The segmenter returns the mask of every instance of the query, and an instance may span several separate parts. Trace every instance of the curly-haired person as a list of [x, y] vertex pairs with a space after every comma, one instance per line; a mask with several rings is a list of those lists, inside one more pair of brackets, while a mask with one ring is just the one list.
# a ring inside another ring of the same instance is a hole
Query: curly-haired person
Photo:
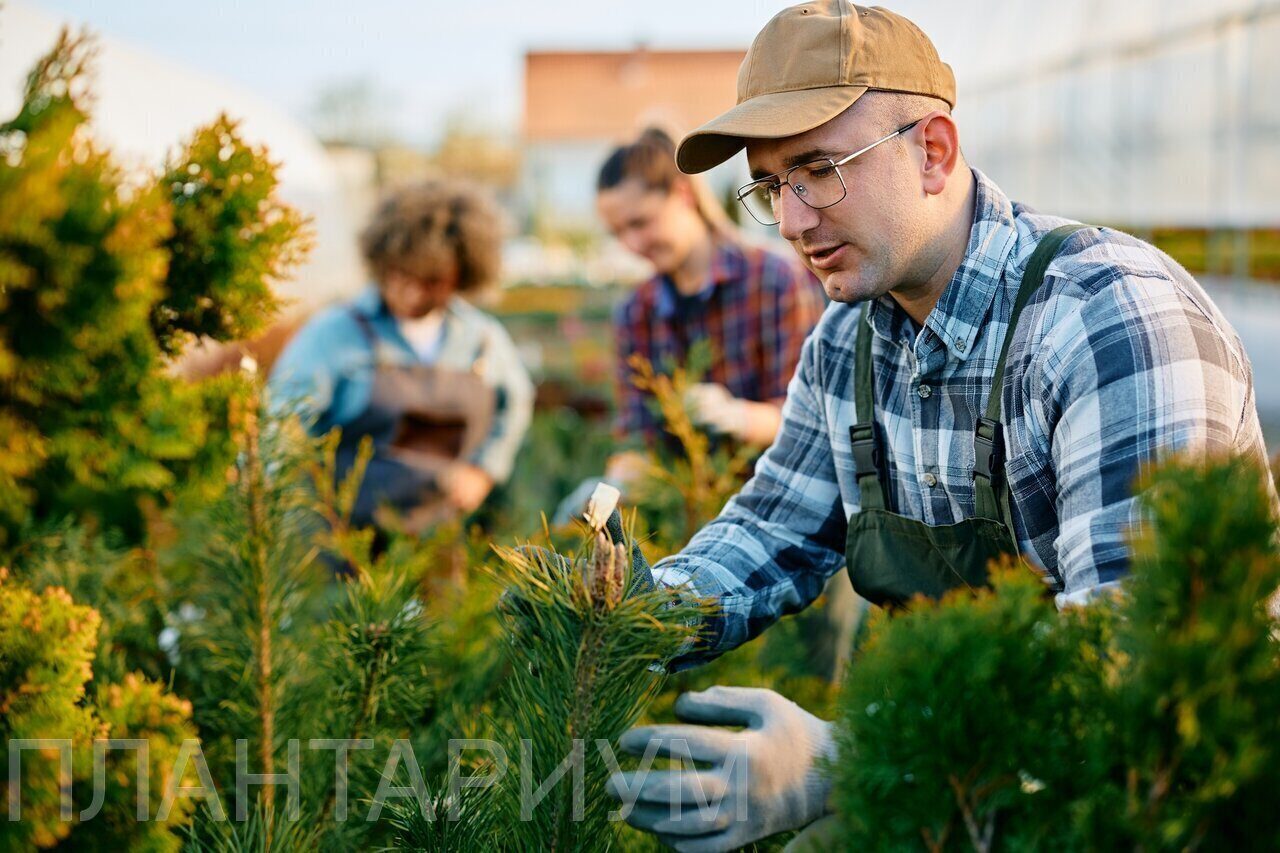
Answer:
[[[301, 412], [311, 432], [318, 436], [340, 427], [339, 472], [348, 469], [364, 436], [373, 438], [374, 451], [354, 510], [357, 523], [367, 523], [381, 505], [408, 514], [425, 502], [442, 498], [458, 512], [475, 511], [497, 484], [506, 480], [532, 415], [534, 388], [508, 333], [498, 321], [465, 299], [494, 282], [499, 272], [504, 219], [496, 205], [481, 191], [461, 183], [432, 179], [395, 190], [380, 202], [360, 236], [360, 247], [373, 282], [351, 301], [333, 306], [316, 315], [297, 333], [273, 368], [270, 385], [275, 399]], [[459, 379], [470, 381], [490, 398], [487, 432], [457, 459], [404, 447], [406, 423], [428, 420], [442, 397], [460, 397]]]

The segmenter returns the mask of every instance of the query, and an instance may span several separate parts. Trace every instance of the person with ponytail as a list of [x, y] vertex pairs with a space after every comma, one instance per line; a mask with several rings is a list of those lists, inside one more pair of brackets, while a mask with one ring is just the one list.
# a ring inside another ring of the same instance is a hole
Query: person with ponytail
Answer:
[[[799, 358], [802, 342], [818, 321], [826, 302], [817, 280], [791, 258], [746, 244], [704, 183], [677, 170], [673, 138], [658, 128], [649, 128], [635, 140], [614, 150], [601, 166], [597, 183], [597, 211], [606, 228], [625, 248], [649, 262], [655, 272], [620, 305], [615, 315], [618, 392], [617, 439], [652, 447], [662, 439], [661, 423], [632, 382], [627, 359], [638, 353], [660, 370], [672, 364], [685, 365], [691, 347], [702, 341], [710, 343], [713, 359], [706, 381], [690, 391], [690, 403], [696, 421], [708, 431], [762, 447], [771, 444], [780, 425], [782, 400]], [[619, 453], [610, 463], [609, 478], [623, 480], [635, 466], [634, 457]]]

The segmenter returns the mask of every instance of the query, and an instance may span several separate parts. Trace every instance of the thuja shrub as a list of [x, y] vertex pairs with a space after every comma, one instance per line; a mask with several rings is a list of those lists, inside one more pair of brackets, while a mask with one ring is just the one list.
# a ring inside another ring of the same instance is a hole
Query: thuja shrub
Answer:
[[1060, 613], [1029, 568], [1009, 564], [994, 571], [991, 590], [949, 596], [937, 605], [918, 600], [904, 615], [878, 619], [852, 668], [842, 700], [833, 796], [851, 848], [952, 850], [1125, 849], [1267, 848], [1280, 836], [1280, 812], [1273, 807], [1280, 773], [1280, 650], [1265, 601], [1280, 585], [1280, 558], [1276, 544], [1275, 494], [1266, 471], [1242, 459], [1199, 464], [1173, 461], [1140, 485], [1147, 518], [1134, 537], [1132, 575], [1120, 595]]
[[0, 822], [0, 837], [11, 850], [33, 845], [47, 848], [70, 832], [70, 822], [61, 818], [62, 789], [72, 784], [55, 741], [65, 742], [74, 752], [69, 757], [74, 764], [86, 764], [90, 742], [99, 732], [92, 711], [81, 703], [91, 672], [91, 663], [98, 630], [98, 616], [92, 609], [76, 605], [65, 591], [54, 587], [38, 594], [14, 584], [7, 576], [0, 576], [0, 755], [6, 768], [16, 760], [13, 751], [21, 747], [20, 740], [47, 739], [51, 744], [27, 754], [21, 764], [22, 776], [14, 780], [7, 773], [2, 787], [7, 807], [16, 796], [20, 809], [20, 820]]
[[227, 423], [230, 399], [243, 390], [232, 378], [192, 383], [175, 375], [171, 363], [199, 335], [221, 340], [254, 331], [277, 309], [269, 286], [287, 274], [306, 248], [306, 229], [300, 215], [276, 200], [275, 164], [240, 138], [233, 123], [222, 117], [198, 132], [159, 176], [127, 172], [89, 135], [91, 45], [65, 34], [31, 72], [18, 114], [0, 122], [0, 549], [26, 537], [26, 531], [70, 516], [123, 532], [132, 543], [143, 538], [143, 505], [167, 506], [182, 491], [215, 490], [234, 452]]
[[[182, 743], [195, 738], [190, 705], [151, 681], [129, 674], [119, 684], [99, 685], [95, 697], [86, 693], [98, 640], [99, 618], [95, 610], [75, 603], [64, 589], [52, 586], [38, 594], [11, 581], [0, 569], [0, 761], [7, 770], [0, 791], [9, 819], [0, 821], [0, 848], [17, 850], [61, 844], [76, 850], [120, 849], [162, 851], [178, 850], [182, 840], [172, 831], [189, 820], [190, 801], [172, 798], [173, 791], [193, 780], [173, 777], [174, 759]], [[145, 751], [120, 749], [120, 741], [146, 742]], [[94, 773], [96, 761], [103, 771]]]

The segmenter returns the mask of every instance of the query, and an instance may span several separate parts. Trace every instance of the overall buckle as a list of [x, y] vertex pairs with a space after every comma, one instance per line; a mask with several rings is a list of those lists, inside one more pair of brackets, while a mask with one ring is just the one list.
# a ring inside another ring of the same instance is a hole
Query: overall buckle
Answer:
[[879, 476], [881, 468], [882, 455], [874, 423], [858, 423], [850, 426], [849, 431], [856, 474], [859, 479], [865, 476]]
[[975, 458], [973, 473], [974, 478], [982, 477], [992, 483], [1003, 469], [1004, 453], [1004, 436], [1002, 424], [998, 421], [979, 416], [976, 424], [974, 440]]

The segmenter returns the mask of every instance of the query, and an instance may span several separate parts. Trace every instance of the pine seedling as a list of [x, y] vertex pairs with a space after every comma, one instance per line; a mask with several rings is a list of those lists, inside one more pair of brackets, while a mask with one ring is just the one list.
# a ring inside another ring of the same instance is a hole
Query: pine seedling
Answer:
[[[230, 490], [190, 528], [197, 551], [191, 601], [203, 611], [186, 629], [178, 651], [184, 679], [197, 694], [197, 713], [216, 780], [230, 797], [237, 739], [248, 741], [251, 773], [281, 773], [290, 767], [286, 751], [294, 744], [300, 795], [296, 811], [286, 811], [282, 793], [263, 785], [248, 803], [227, 802], [228, 812], [258, 809], [254, 822], [232, 830], [200, 827], [192, 838], [216, 847], [247, 843], [278, 850], [277, 830], [295, 839], [302, 823], [326, 850], [366, 847], [388, 827], [363, 819], [392, 744], [409, 738], [430, 702], [433, 688], [431, 626], [418, 595], [428, 555], [396, 539], [375, 556], [371, 533], [348, 525], [355, 478], [362, 475], [363, 461], [341, 482], [334, 482], [331, 442], [316, 448], [295, 419], [271, 420], [267, 401], [257, 400], [257, 407], [239, 414], [241, 449]], [[336, 773], [333, 753], [313, 752], [312, 742], [363, 744], [348, 753], [345, 773]], [[317, 558], [324, 552], [342, 564], [340, 572]]]
[[618, 839], [619, 824], [610, 820], [612, 802], [604, 793], [604, 781], [617, 765], [616, 740], [637, 718], [662, 684], [661, 668], [689, 642], [705, 607], [682, 600], [666, 589], [636, 590], [631, 575], [631, 540], [617, 546], [601, 533], [593, 533], [584, 544], [586, 555], [574, 559], [539, 549], [497, 549], [503, 565], [497, 571], [509, 593], [503, 612], [511, 670], [500, 709], [499, 731], [504, 733], [511, 768], [505, 775], [492, 805], [505, 832], [515, 835], [512, 847], [561, 851], [606, 849]]
[[[191, 691], [215, 779], [231, 780], [235, 765], [234, 741], [247, 740], [255, 773], [277, 773], [277, 757], [295, 722], [282, 712], [292, 708], [288, 698], [303, 689], [308, 671], [307, 661], [316, 641], [314, 617], [321, 609], [322, 576], [313, 565], [316, 553], [312, 540], [318, 527], [303, 477], [302, 450], [306, 445], [296, 421], [271, 421], [258, 401], [238, 415], [242, 428], [241, 451], [225, 496], [210, 507], [198, 540], [189, 543], [197, 572], [191, 588], [191, 603], [202, 612], [186, 629], [180, 643], [181, 665]], [[272, 839], [274, 786], [261, 788], [265, 838]]]
[[[686, 393], [697, 380], [698, 368], [675, 367], [666, 373], [657, 373], [652, 364], [641, 355], [634, 355], [627, 361], [632, 369], [632, 382], [639, 389], [651, 395], [667, 430], [678, 442], [681, 451], [669, 460], [654, 452], [644, 480], [636, 490], [638, 502], [651, 526], [674, 551], [683, 545], [694, 533], [718, 514], [728, 499], [742, 484], [758, 451], [748, 447], [740, 447], [733, 451], [721, 446], [713, 452], [708, 435], [693, 424], [685, 403]], [[679, 521], [668, 519], [673, 504], [678, 507]]]

